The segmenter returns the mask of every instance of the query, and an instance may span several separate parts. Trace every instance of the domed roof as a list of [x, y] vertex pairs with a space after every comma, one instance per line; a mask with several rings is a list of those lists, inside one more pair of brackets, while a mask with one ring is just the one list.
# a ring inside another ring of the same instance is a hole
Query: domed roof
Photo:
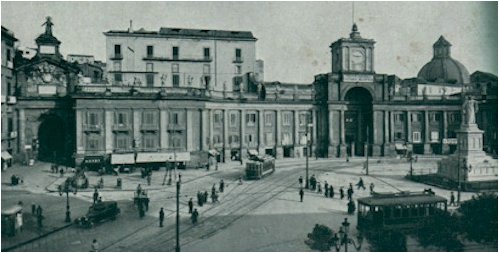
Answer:
[[464, 84], [470, 83], [470, 75], [468, 71], [465, 66], [458, 61], [451, 58], [450, 53], [450, 49], [451, 45], [442, 35], [438, 40], [433, 46], [434, 50], [434, 54], [433, 59], [422, 67], [418, 74], [418, 78], [423, 79], [429, 82], [449, 83], [454, 84]]

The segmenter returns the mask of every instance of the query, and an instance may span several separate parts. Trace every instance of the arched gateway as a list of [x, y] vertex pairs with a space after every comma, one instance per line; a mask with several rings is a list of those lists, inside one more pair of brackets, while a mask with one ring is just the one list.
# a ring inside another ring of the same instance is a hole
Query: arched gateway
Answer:
[[64, 126], [65, 125], [61, 118], [53, 114], [42, 117], [38, 132], [39, 149], [38, 152], [38, 160], [49, 162], [63, 162], [66, 155], [66, 130]]
[[345, 142], [348, 156], [360, 156], [365, 155], [365, 143], [372, 143], [372, 135], [371, 133], [373, 128], [372, 113], [372, 103], [373, 99], [370, 92], [366, 88], [360, 87], [355, 87], [350, 89], [346, 92], [344, 100], [345, 100], [346, 108], [344, 120], [345, 130]]

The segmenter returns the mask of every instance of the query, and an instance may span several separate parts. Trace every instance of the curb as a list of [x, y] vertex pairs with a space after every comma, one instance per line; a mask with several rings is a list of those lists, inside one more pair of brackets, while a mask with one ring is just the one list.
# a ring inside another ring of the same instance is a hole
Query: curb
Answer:
[[12, 250], [30, 243], [48, 236], [59, 231], [69, 227], [73, 225], [73, 223], [71, 223], [66, 225], [55, 229], [51, 231], [41, 235], [28, 240], [12, 246], [6, 248], [2, 248], [1, 251], [3, 252]]

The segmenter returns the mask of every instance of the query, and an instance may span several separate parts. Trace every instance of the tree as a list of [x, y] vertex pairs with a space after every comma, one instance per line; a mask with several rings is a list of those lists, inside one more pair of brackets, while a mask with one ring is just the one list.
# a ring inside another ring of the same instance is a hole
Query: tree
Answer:
[[441, 212], [443, 213], [438, 213], [433, 216], [429, 217], [423, 221], [421, 225], [415, 232], [416, 237], [419, 242], [423, 247], [427, 247], [431, 245], [435, 246], [446, 251], [462, 251], [463, 245], [458, 238], [459, 232], [460, 234], [460, 229], [457, 217], [453, 216], [446, 212]]
[[407, 244], [406, 235], [399, 231], [391, 229], [379, 229], [364, 233], [364, 234], [370, 245], [370, 251], [383, 252], [402, 252], [407, 251]]
[[497, 244], [498, 240], [498, 198], [496, 194], [482, 194], [477, 197], [474, 197], [470, 200], [462, 203], [458, 210], [462, 215], [460, 219], [463, 233], [465, 234], [468, 239], [478, 242], [495, 243]]

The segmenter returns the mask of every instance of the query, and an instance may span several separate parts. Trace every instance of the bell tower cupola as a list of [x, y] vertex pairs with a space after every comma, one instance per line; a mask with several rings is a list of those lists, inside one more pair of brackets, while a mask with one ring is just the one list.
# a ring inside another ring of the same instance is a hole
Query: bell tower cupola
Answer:
[[38, 56], [53, 56], [62, 57], [62, 56], [59, 51], [59, 47], [61, 43], [57, 38], [53, 36], [52, 32], [52, 28], [54, 25], [52, 22], [51, 17], [47, 17], [45, 23], [41, 26], [45, 26], [45, 32], [39, 35], [35, 40], [38, 47], [37, 50]]

